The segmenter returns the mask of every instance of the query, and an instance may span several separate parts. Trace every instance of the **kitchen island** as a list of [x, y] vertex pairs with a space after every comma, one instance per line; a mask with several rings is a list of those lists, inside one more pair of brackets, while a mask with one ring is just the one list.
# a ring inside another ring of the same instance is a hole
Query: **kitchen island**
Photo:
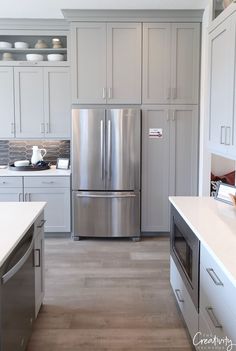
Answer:
[[[173, 207], [171, 219], [172, 223], [172, 230], [171, 234], [172, 242], [176, 242], [176, 247], [185, 248], [181, 255], [189, 258], [189, 263], [182, 261], [179, 266], [173, 259], [175, 252], [171, 254], [171, 283], [179, 306], [187, 325], [195, 346], [202, 350], [207, 350], [209, 346], [219, 346], [221, 350], [236, 350], [236, 255], [236, 209], [232, 206], [209, 197], [170, 197], [170, 201]], [[185, 228], [189, 227], [188, 233], [192, 231], [191, 240], [194, 235], [199, 241], [198, 288], [199, 295], [197, 309], [194, 308], [191, 297], [187, 290], [181, 270], [185, 272], [185, 266], [193, 267], [191, 249], [191, 245], [184, 233], [185, 229], [180, 233], [184, 226], [176, 227], [173, 215], [175, 209], [183, 220]], [[192, 307], [192, 314], [188, 314]], [[212, 345], [215, 339], [216, 344]], [[178, 268], [182, 265], [182, 269]]]
[[1, 281], [0, 288], [0, 351], [17, 351], [26, 349], [28, 339], [30, 338], [33, 322], [38, 312], [42, 302], [44, 287], [43, 281], [44, 279], [43, 271], [44, 265], [43, 246], [44, 222], [43, 212], [46, 202], [24, 203], [6, 203], [0, 202], [0, 221], [1, 225], [0, 240], [0, 277]]

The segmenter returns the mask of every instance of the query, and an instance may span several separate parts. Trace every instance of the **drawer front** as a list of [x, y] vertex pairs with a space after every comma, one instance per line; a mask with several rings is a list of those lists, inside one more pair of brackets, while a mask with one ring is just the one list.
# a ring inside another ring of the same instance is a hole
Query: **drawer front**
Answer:
[[212, 300], [216, 305], [223, 302], [227, 304], [231, 311], [232, 315], [236, 316], [236, 303], [235, 305], [236, 288], [215, 261], [214, 259], [205, 248], [205, 247], [201, 245], [201, 256], [200, 260], [201, 268], [201, 279], [204, 279], [204, 287], [208, 287], [206, 292], [209, 297], [210, 295]]
[[70, 186], [70, 177], [52, 176], [44, 176], [40, 177], [37, 176], [33, 177], [24, 177], [24, 186], [34, 188], [34, 187], [53, 188], [63, 187], [64, 188], [69, 188]]
[[201, 313], [212, 331], [215, 335], [222, 337], [227, 337], [233, 340], [236, 344], [236, 323], [235, 306], [235, 302], [236, 290], [234, 296], [231, 296], [231, 299], [226, 287], [222, 286], [215, 286], [213, 282], [205, 268], [201, 266], [200, 269], [201, 280], [200, 285], [200, 309]]
[[190, 334], [192, 338], [194, 338], [198, 331], [198, 314], [193, 303], [189, 294], [179, 273], [177, 268], [172, 258], [170, 260], [170, 280], [177, 302], [182, 313], [184, 319], [188, 328]]
[[0, 188], [13, 188], [11, 187], [17, 188], [21, 188], [23, 184], [23, 180], [22, 177], [14, 177], [8, 176], [10, 177], [0, 177]]

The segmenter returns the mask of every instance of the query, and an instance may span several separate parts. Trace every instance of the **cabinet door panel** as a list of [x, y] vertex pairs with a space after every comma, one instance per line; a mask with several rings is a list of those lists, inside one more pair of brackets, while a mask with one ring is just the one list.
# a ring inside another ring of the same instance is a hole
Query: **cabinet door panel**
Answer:
[[43, 69], [38, 67], [28, 67], [26, 68], [14, 68], [15, 90], [15, 105], [16, 127], [16, 137], [23, 138], [33, 138], [44, 137], [44, 108], [43, 85]]
[[170, 101], [170, 96], [171, 92], [170, 87], [171, 81], [170, 83], [171, 47], [171, 25], [167, 23], [145, 23], [143, 26], [143, 103], [150, 104], [148, 103], [168, 104]]
[[[168, 114], [168, 107], [160, 106], [152, 109], [144, 110], [142, 121], [143, 126], [142, 131], [142, 143], [143, 147], [142, 156], [142, 220], [141, 227], [143, 232], [162, 231], [169, 231], [169, 204], [168, 200], [169, 190], [169, 177], [170, 173], [169, 168], [170, 146], [170, 140]], [[151, 128], [159, 128], [163, 130], [163, 137], [158, 138], [150, 137]]]
[[1, 188], [0, 191], [0, 202], [16, 202], [23, 201], [23, 189], [21, 188]]
[[71, 105], [70, 98], [70, 90], [69, 69], [60, 67], [61, 68], [55, 68], [44, 68], [44, 84], [45, 118], [46, 127], [45, 130], [46, 134], [45, 135], [46, 137], [69, 138], [70, 136]]
[[0, 130], [0, 139], [9, 139], [14, 137], [14, 93], [13, 72], [13, 68], [9, 67], [1, 67], [0, 70], [0, 107], [1, 105], [0, 122], [1, 127]]
[[58, 188], [51, 189], [47, 188], [29, 188], [25, 187], [25, 199], [28, 201], [43, 201], [47, 202], [47, 204], [44, 212], [46, 221], [45, 226], [45, 232], [70, 232], [70, 227], [71, 229], [70, 222], [71, 224], [70, 215], [70, 189]]
[[108, 96], [107, 103], [141, 103], [141, 23], [109, 23], [107, 26], [107, 82]]
[[172, 83], [172, 101], [176, 104], [198, 104], [199, 86], [200, 52], [200, 24], [198, 23], [193, 24], [181, 23], [176, 24], [172, 24], [172, 63], [171, 67]]
[[198, 173], [198, 106], [188, 106], [172, 106], [173, 110], [171, 110], [171, 150], [170, 154], [171, 160], [171, 168], [170, 172], [171, 176], [171, 190], [170, 188], [171, 195], [180, 196], [191, 196], [197, 195]]
[[106, 90], [105, 92], [106, 84], [106, 23], [76, 23], [72, 28], [72, 42], [75, 46], [72, 53], [72, 80], [73, 84], [72, 89], [72, 98], [74, 103], [106, 103]]

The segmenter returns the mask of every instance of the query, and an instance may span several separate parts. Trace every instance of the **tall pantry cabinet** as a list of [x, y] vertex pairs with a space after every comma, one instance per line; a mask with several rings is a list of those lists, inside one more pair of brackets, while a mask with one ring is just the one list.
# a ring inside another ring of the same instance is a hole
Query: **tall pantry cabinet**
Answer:
[[200, 46], [200, 23], [143, 23], [143, 97], [142, 142], [142, 215], [141, 228], [143, 232], [169, 232], [169, 206], [168, 195], [180, 196], [197, 195], [198, 163], [198, 128], [199, 114], [198, 110], [199, 92]]

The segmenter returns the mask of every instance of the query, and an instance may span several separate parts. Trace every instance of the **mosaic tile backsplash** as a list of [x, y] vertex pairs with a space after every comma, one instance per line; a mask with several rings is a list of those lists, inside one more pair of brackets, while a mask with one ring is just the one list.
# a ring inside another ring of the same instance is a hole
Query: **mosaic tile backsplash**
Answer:
[[51, 140], [49, 141], [43, 140], [31, 141], [0, 140], [0, 165], [4, 165], [13, 162], [17, 160], [21, 160], [26, 159], [30, 160], [32, 153], [32, 146], [36, 145], [40, 148], [44, 148], [48, 151], [44, 159], [45, 161], [49, 161], [53, 164], [55, 164], [58, 157], [66, 158], [70, 158], [70, 141], [65, 140], [61, 141], [55, 140], [56, 141]]

